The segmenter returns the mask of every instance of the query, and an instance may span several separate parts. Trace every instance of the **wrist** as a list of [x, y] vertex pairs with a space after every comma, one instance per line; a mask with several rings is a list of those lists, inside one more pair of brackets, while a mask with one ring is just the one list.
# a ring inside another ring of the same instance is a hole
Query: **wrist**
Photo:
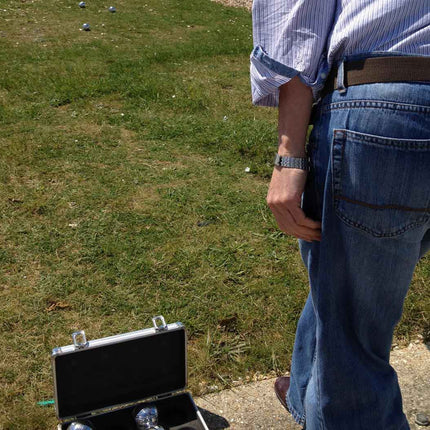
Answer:
[[290, 149], [284, 148], [279, 147], [277, 152], [280, 156], [285, 157], [303, 158], [307, 158], [305, 148], [294, 149]]
[[303, 158], [307, 156], [306, 155], [305, 142], [301, 140], [300, 143], [294, 142], [294, 144], [291, 140], [281, 139], [278, 144], [278, 154], [282, 156]]

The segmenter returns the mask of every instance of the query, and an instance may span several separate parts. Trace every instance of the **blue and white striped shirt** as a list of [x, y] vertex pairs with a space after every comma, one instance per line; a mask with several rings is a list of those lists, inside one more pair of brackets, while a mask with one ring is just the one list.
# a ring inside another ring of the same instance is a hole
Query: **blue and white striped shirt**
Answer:
[[253, 0], [252, 12], [254, 48], [250, 57], [250, 68], [252, 103], [261, 106], [278, 106], [279, 96], [279, 87], [296, 75], [313, 90], [314, 98], [317, 99], [331, 68], [346, 56], [358, 54], [386, 53], [430, 55], [430, 0]]

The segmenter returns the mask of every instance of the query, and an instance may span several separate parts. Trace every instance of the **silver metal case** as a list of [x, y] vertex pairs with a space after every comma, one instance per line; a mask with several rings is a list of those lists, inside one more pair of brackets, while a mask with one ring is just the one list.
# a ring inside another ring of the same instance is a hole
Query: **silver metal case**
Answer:
[[162, 316], [152, 317], [153, 327], [133, 332], [87, 341], [84, 331], [73, 333], [73, 344], [53, 349], [51, 359], [54, 381], [54, 390], [56, 414], [59, 421], [58, 430], [66, 430], [71, 422], [90, 422], [93, 430], [127, 430], [136, 429], [134, 418], [137, 409], [153, 403], [159, 408], [160, 425], [164, 425], [165, 430], [179, 430], [183, 428], [192, 428], [198, 430], [209, 430], [190, 393], [184, 391], [187, 385], [187, 340], [185, 328], [181, 322], [166, 324]]

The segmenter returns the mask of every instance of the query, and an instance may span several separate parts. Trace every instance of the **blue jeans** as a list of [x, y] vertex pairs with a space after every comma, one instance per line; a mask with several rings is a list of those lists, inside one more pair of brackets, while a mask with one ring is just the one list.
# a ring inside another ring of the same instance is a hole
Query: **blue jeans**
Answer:
[[322, 221], [322, 242], [300, 242], [301, 253], [309, 274], [310, 292], [298, 323], [292, 360], [290, 385], [286, 400], [294, 419], [308, 430], [405, 430], [410, 428], [402, 408], [402, 400], [396, 372], [389, 363], [393, 331], [401, 317], [403, 305], [416, 264], [430, 247], [430, 83], [380, 83], [349, 87], [343, 95], [337, 91], [326, 96], [317, 107], [309, 145], [311, 168], [303, 198], [303, 208], [308, 217]]

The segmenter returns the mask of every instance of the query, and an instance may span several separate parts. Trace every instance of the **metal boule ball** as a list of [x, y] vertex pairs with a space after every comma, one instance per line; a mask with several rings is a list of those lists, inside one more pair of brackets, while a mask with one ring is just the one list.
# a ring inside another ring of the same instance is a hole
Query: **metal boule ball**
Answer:
[[89, 23], [85, 23], [82, 25], [82, 29], [85, 31], [90, 31], [90, 25]]
[[150, 405], [139, 410], [135, 417], [135, 421], [137, 426], [139, 430], [147, 430], [157, 428], [158, 420], [158, 413], [157, 409], [154, 405]]
[[430, 424], [430, 420], [428, 416], [424, 413], [418, 413], [416, 414], [415, 423], [418, 424], [420, 426], [427, 426]]
[[164, 430], [164, 427], [163, 427], [156, 425], [151, 425], [143, 427], [138, 427], [139, 430]]
[[79, 4], [80, 9], [81, 8], [85, 8], [86, 7], [86, 3], [83, 1], [82, 0]]
[[111, 6], [110, 5], [109, 10], [111, 13], [115, 13], [116, 12], [116, 8], [113, 6]]
[[67, 430], [92, 430], [92, 428], [87, 425], [86, 425], [82, 423], [76, 422], [72, 422], [67, 428]]

